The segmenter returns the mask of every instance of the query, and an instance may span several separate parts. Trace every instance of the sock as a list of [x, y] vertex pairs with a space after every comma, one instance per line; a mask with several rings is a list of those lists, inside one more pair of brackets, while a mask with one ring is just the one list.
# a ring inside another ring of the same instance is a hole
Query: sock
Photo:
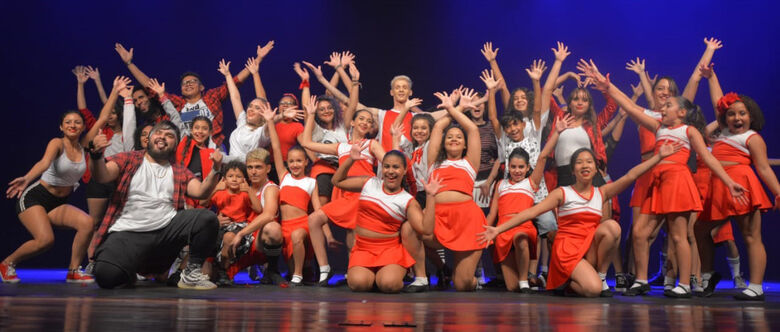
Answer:
[[673, 288], [672, 291], [673, 292], [677, 294], [683, 294], [690, 293], [690, 285], [679, 283], [677, 287]]
[[520, 280], [522, 281], [518, 281], [518, 286], [519, 284], [520, 289], [529, 288], [530, 288], [528, 280]]
[[645, 280], [636, 279], [632, 285], [628, 288], [635, 288], [643, 286], [647, 284], [648, 282], [649, 281]]
[[602, 282], [602, 291], [604, 290], [608, 290], [609, 288], [609, 287], [606, 281], [606, 273], [600, 273], [599, 271], [598, 275]]
[[428, 279], [425, 277], [415, 277], [414, 281], [409, 285], [412, 286], [423, 286], [428, 285]]
[[540, 270], [542, 274], [546, 274], [548, 271], [548, 266], [544, 265], [543, 264], [540, 268]]
[[293, 275], [291, 279], [291, 282], [294, 283], [301, 283], [303, 278], [301, 275]]
[[665, 276], [664, 279], [664, 285], [674, 285], [674, 284], [676, 280], [674, 277]]
[[760, 295], [764, 294], [762, 284], [756, 284], [750, 283], [747, 289], [743, 290], [743, 293], [747, 295], [752, 295], [750, 291], [755, 292], [756, 295]]
[[274, 272], [278, 272], [278, 258], [281, 254], [282, 248], [281, 244], [275, 246], [263, 244], [263, 251], [267, 258], [268, 264], [268, 269]]
[[[320, 266], [320, 273], [319, 282], [321, 282], [327, 279], [329, 272], [330, 274], [331, 268], [329, 265], [324, 265], [326, 266]], [[346, 279], [346, 274], [345, 277]]]
[[726, 257], [728, 258], [726, 258], [731, 271], [732, 277], [733, 280], [736, 276], [741, 276], [740, 269], [740, 257], [738, 256], [734, 258]]

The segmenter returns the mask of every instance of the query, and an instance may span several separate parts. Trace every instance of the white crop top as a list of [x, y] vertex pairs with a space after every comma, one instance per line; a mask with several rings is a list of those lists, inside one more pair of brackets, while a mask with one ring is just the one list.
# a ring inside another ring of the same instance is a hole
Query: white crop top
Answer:
[[47, 170], [41, 175], [40, 179], [49, 184], [55, 186], [72, 186], [76, 185], [86, 171], [87, 167], [85, 159], [85, 154], [82, 150], [80, 161], [74, 162], [68, 158], [66, 152], [63, 150], [56, 160], [53, 160]]
[[582, 126], [578, 126], [564, 131], [560, 135], [555, 148], [555, 155], [556, 165], [559, 167], [569, 165], [572, 154], [577, 150], [581, 148], [591, 148], [591, 144], [589, 136]]

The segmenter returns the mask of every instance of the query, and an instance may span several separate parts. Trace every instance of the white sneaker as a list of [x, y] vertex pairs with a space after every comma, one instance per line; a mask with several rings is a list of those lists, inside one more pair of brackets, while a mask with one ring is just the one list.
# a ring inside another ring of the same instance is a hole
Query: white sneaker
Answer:
[[209, 290], [217, 288], [217, 285], [210, 281], [208, 276], [202, 273], [200, 266], [196, 265], [188, 265], [182, 273], [179, 281], [177, 285], [180, 288], [186, 289], [205, 290]]

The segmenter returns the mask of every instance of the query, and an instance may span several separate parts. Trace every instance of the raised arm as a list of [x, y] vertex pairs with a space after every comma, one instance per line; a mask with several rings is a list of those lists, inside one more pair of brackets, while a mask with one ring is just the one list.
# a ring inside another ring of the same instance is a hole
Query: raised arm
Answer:
[[317, 79], [326, 89], [328, 91], [336, 98], [341, 101], [347, 103], [349, 102], [349, 97], [348, 97], [340, 91], [326, 79], [323, 75], [322, 70], [320, 65], [316, 67], [312, 64], [305, 61], [301, 62], [314, 74]]
[[543, 110], [546, 111], [550, 108], [543, 109], [542, 106], [541, 96], [542, 92], [540, 81], [542, 74], [547, 68], [545, 63], [542, 59], [533, 60], [532, 66], [526, 69], [527, 74], [532, 81], [534, 96], [538, 96], [533, 99], [533, 105], [528, 105], [528, 107], [532, 107], [532, 119], [536, 128], [541, 128], [541, 115]]
[[180, 113], [176, 109], [165, 90], [165, 83], [160, 84], [157, 79], [151, 78], [147, 87], [147, 88], [157, 94], [165, 114], [169, 117], [170, 121], [178, 127], [182, 137], [190, 135], [190, 130], [181, 118]]
[[699, 68], [702, 77], [707, 78], [712, 106], [713, 108], [715, 120], [711, 122], [706, 126], [705, 131], [706, 135], [709, 136], [720, 126], [717, 120], [718, 116], [718, 102], [723, 96], [723, 92], [720, 83], [714, 71], [714, 62], [708, 65], [701, 65]]
[[648, 102], [648, 109], [654, 110], [661, 106], [655, 105], [655, 101], [653, 95], [652, 84], [648, 75], [645, 68], [645, 60], [638, 57], [635, 59], [633, 59], [626, 63], [626, 69], [631, 71], [635, 73], [639, 76], [640, 82], [641, 87], [645, 92], [646, 101]]
[[99, 134], [93, 139], [91, 147], [89, 166], [93, 179], [99, 183], [107, 183], [117, 180], [119, 173], [119, 165], [114, 161], [106, 162], [102, 155], [104, 151], [110, 144], [105, 135]]
[[[606, 137], [607, 135], [612, 134], [612, 138], [616, 141], [619, 141], [622, 136], [623, 131], [625, 123], [627, 118], [627, 114], [621, 109], [618, 110], [618, 115], [612, 118], [612, 119], [606, 126], [601, 129], [602, 135]], [[633, 93], [631, 98], [632, 102], [636, 103], [636, 102], [643, 92], [640, 82], [636, 86], [632, 85], [631, 86]]]
[[90, 130], [82, 137], [81, 142], [82, 146], [87, 146], [101, 130], [107, 121], [110, 114], [116, 104], [120, 91], [127, 90], [123, 93], [129, 93], [132, 91], [132, 87], [127, 85], [130, 83], [130, 79], [119, 75], [114, 81], [113, 88], [108, 98], [101, 111], [97, 120]]
[[262, 83], [259, 73], [259, 62], [253, 57], [249, 57], [245, 65], [246, 70], [248, 70], [251, 75], [253, 79], [254, 90], [257, 98], [261, 98], [267, 100], [266, 92]]
[[219, 149], [218, 149], [210, 154], [209, 158], [212, 162], [212, 171], [201, 181], [196, 178], [191, 179], [187, 185], [187, 195], [195, 199], [202, 199], [208, 197], [213, 191], [213, 190], [219, 181], [219, 173], [221, 169], [223, 156]]
[[285, 162], [282, 156], [280, 140], [273, 123], [274, 112], [267, 104], [263, 103], [261, 107], [261, 113], [267, 124], [267, 131], [271, 144], [275, 169], [280, 182], [284, 177], [285, 173], [288, 171], [285, 165]]
[[615, 86], [609, 82], [609, 73], [606, 77], [600, 73], [592, 60], [588, 62], [581, 58], [577, 68], [582, 71], [582, 75], [590, 78], [599, 90], [606, 90], [608, 95], [613, 98], [618, 105], [623, 108], [626, 113], [638, 124], [644, 126], [654, 133], [660, 125], [660, 122], [645, 114], [643, 108], [635, 103]]
[[[476, 108], [475, 105], [484, 101], [478, 100], [474, 100], [476, 93], [472, 90], [468, 90], [460, 96], [460, 101], [458, 107], [452, 106], [453, 99], [445, 92], [433, 94], [443, 102], [438, 106], [443, 106], [447, 110], [449, 114], [461, 127], [468, 139], [466, 158], [474, 169], [478, 168], [480, 163], [481, 145], [478, 127], [463, 113], [464, 110]], [[431, 146], [428, 147], [430, 151]]]
[[486, 42], [483, 46], [481, 52], [485, 58], [489, 63], [492, 72], [495, 76], [495, 80], [499, 82], [498, 87], [501, 93], [502, 103], [504, 109], [507, 109], [512, 97], [509, 90], [503, 75], [500, 69], [496, 59], [499, 48], [493, 49], [492, 42]]
[[130, 48], [128, 51], [121, 43], [115, 43], [115, 50], [128, 68], [128, 69], [136, 80], [139, 85], [143, 86], [147, 86], [149, 82], [149, 77], [138, 68], [132, 61], [134, 54], [134, 49]]
[[240, 94], [236, 85], [233, 79], [229, 69], [230, 62], [222, 59], [219, 64], [218, 71], [225, 77], [226, 83], [230, 97], [231, 102], [235, 117], [237, 120], [244, 111], [244, 108], [242, 104]]
[[[311, 96], [310, 87], [309, 74], [307, 69], [301, 67], [300, 62], [294, 62], [293, 68], [296, 73], [299, 77], [301, 81], [299, 85], [299, 89], [301, 90], [301, 102], [305, 102], [309, 100]], [[304, 123], [306, 119], [306, 116], [308, 116], [308, 112], [304, 112]]]
[[304, 130], [300, 137], [300, 144], [307, 150], [319, 153], [334, 155], [338, 155], [338, 143], [322, 143], [313, 141], [313, 135], [314, 127], [318, 125], [315, 123], [316, 105], [316, 97], [312, 96], [307, 100], [302, 100], [304, 108], [307, 114], [304, 127]]
[[90, 79], [94, 81], [99, 96], [101, 100], [104, 104], [107, 100], [107, 96], [101, 81], [99, 70], [96, 66], [95, 68], [88, 66], [86, 68], [86, 73]]
[[368, 179], [371, 177], [367, 176], [353, 176], [347, 177], [348, 172], [355, 160], [359, 160], [364, 159], [361, 153], [362, 151], [370, 141], [364, 140], [360, 142], [353, 144], [350, 150], [350, 156], [342, 163], [339, 166], [332, 178], [332, 184], [340, 189], [353, 192], [360, 192]]
[[706, 46], [704, 53], [696, 65], [683, 91], [682, 96], [692, 102], [694, 101], [699, 84], [702, 77], [699, 70], [699, 66], [710, 64], [716, 50], [722, 48], [722, 43], [720, 40], [713, 38], [704, 38], [704, 42]]
[[[354, 115], [359, 105], [360, 77], [360, 73], [355, 64], [353, 62], [349, 68], [351, 79], [351, 84], [349, 92], [349, 98], [346, 111], [344, 109], [342, 123], [344, 123], [345, 130], [349, 131], [350, 127], [349, 123]], [[378, 112], [372, 112], [372, 116], [376, 117]]]
[[613, 196], [617, 195], [635, 182], [638, 177], [651, 169], [663, 159], [679, 150], [680, 146], [667, 143], [663, 145], [659, 148], [659, 152], [652, 157], [629, 170], [629, 172], [615, 181], [601, 186], [602, 198], [604, 202], [609, 201]]
[[541, 105], [540, 110], [546, 110], [550, 108], [550, 103], [552, 96], [552, 92], [555, 88], [555, 84], [563, 62], [567, 56], [571, 54], [563, 43], [559, 42], [557, 44], [557, 49], [552, 49], [555, 55], [555, 61], [552, 66], [544, 85], [540, 99]]
[[496, 90], [499, 88], [501, 79], [497, 79], [494, 75], [494, 71], [483, 70], [481, 74], [480, 78], [486, 86], [488, 93], [488, 117], [494, 130], [495, 136], [500, 137], [502, 132], [502, 128], [497, 114], [496, 99]]
[[87, 105], [85, 95], [84, 85], [89, 78], [86, 72], [86, 68], [83, 66], [76, 66], [71, 72], [76, 76], [77, 82], [77, 108], [80, 110], [86, 109]]

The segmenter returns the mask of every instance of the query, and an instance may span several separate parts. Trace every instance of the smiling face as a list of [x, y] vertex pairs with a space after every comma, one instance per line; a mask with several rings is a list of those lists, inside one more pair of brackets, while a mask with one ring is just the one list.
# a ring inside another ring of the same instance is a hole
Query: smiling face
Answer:
[[667, 98], [666, 103], [661, 105], [660, 111], [662, 116], [661, 123], [668, 127], [672, 127], [676, 126], [680, 124], [684, 118], [686, 114], [686, 109], [682, 107], [679, 102], [678, 98]]
[[412, 94], [411, 85], [409, 81], [403, 78], [398, 78], [393, 81], [391, 85], [390, 95], [394, 97], [394, 102], [399, 103], [405, 103]]
[[191, 98], [199, 96], [204, 89], [204, 88], [197, 76], [189, 75], [183, 77], [181, 81], [181, 89], [182, 95], [186, 98]]
[[525, 125], [524, 121], [515, 120], [510, 122], [503, 128], [508, 138], [515, 142], [521, 141], [524, 137], [523, 133]]
[[140, 138], [140, 144], [143, 149], [147, 149], [149, 140], [149, 134], [151, 130], [154, 127], [151, 125], [145, 125], [141, 131]]
[[150, 156], [157, 161], [170, 160], [176, 149], [177, 137], [176, 133], [173, 129], [159, 128], [153, 130], [149, 136], [149, 142], [147, 145], [147, 151]]
[[264, 183], [267, 179], [268, 174], [272, 168], [267, 164], [260, 160], [249, 160], [246, 164], [247, 171], [250, 183], [255, 184], [260, 183]]
[[526, 92], [522, 90], [517, 90], [512, 96], [512, 103], [515, 110], [522, 111], [526, 111], [528, 106], [528, 102]]
[[111, 113], [110, 113], [106, 123], [108, 126], [112, 128], [118, 125], [119, 119], [118, 115], [115, 110], [112, 110]]
[[529, 168], [528, 162], [522, 158], [516, 157], [509, 160], [509, 173], [511, 181], [516, 183], [521, 181], [526, 178]]
[[262, 123], [261, 106], [263, 105], [264, 101], [260, 99], [253, 99], [249, 104], [246, 109], [247, 123], [256, 126], [260, 126]]
[[292, 149], [288, 152], [287, 159], [287, 166], [289, 171], [292, 176], [297, 178], [303, 176], [304, 174], [307, 163], [308, 162], [305, 153], [300, 149]]
[[208, 138], [212, 135], [212, 130], [210, 124], [205, 120], [199, 119], [201, 120], [195, 120], [192, 125], [191, 134], [192, 138], [198, 146], [203, 146]]
[[382, 173], [384, 185], [388, 191], [393, 192], [401, 188], [404, 175], [406, 171], [403, 158], [395, 154], [387, 154], [382, 162]]
[[64, 133], [64, 137], [76, 139], [80, 136], [84, 129], [84, 122], [82, 117], [78, 113], [71, 112], [64, 116], [60, 126], [60, 130]]
[[653, 88], [653, 96], [656, 107], [662, 107], [662, 105], [666, 104], [671, 97], [675, 96], [672, 85], [671, 81], [665, 78], [660, 78]]
[[411, 135], [418, 145], [422, 144], [427, 141], [430, 137], [430, 129], [429, 122], [423, 119], [418, 119], [412, 123]]
[[335, 110], [333, 106], [330, 101], [326, 100], [321, 100], [317, 103], [316, 110], [316, 115], [319, 120], [327, 124], [332, 123], [334, 119]]
[[357, 137], [362, 138], [366, 136], [372, 129], [374, 125], [372, 114], [370, 112], [363, 110], [357, 112], [354, 118], [351, 122], [351, 125]]
[[240, 169], [235, 168], [231, 169], [228, 169], [225, 174], [225, 182], [226, 186], [230, 191], [235, 192], [239, 191], [241, 185], [245, 180], [243, 173]]
[[573, 93], [568, 106], [572, 114], [576, 117], [582, 117], [587, 113], [591, 106], [591, 100], [590, 96], [586, 90], [582, 89], [576, 89]]
[[586, 182], [590, 183], [595, 175], [596, 169], [596, 165], [595, 160], [593, 154], [587, 150], [583, 150], [573, 156], [572, 161], [573, 173], [578, 182]]
[[450, 127], [445, 133], [443, 141], [444, 147], [448, 158], [461, 158], [466, 147], [466, 140], [464, 132], [460, 128], [456, 127]]
[[149, 107], [150, 101], [146, 93], [142, 88], [133, 92], [132, 96], [135, 107], [143, 113], [149, 112]]
[[745, 132], [751, 128], [751, 124], [752, 120], [749, 111], [744, 103], [739, 101], [734, 103], [725, 111], [725, 121], [730, 133], [736, 134], [740, 134]]

